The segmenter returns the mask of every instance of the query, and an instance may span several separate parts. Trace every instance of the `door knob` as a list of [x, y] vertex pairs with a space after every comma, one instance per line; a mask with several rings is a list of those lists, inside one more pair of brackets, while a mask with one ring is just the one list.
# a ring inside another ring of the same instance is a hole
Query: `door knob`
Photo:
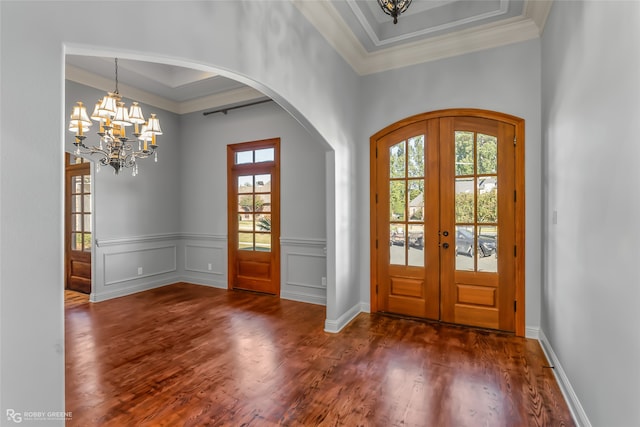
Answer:
[[447, 243], [443, 243], [442, 246], [445, 250], [446, 249], [449, 247], [449, 244]]
[[442, 236], [446, 236], [445, 237], [449, 235], [449, 232], [448, 231], [444, 231], [442, 234], [444, 235]]

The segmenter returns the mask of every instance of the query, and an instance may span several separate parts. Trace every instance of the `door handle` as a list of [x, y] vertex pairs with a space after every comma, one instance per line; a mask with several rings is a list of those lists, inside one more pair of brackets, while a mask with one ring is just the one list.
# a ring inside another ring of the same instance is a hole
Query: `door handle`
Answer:
[[449, 248], [449, 244], [447, 243], [443, 243], [442, 246], [442, 248], [446, 249]]
[[441, 234], [444, 234], [442, 235], [446, 237], [450, 234], [449, 233], [448, 231], [445, 231]]

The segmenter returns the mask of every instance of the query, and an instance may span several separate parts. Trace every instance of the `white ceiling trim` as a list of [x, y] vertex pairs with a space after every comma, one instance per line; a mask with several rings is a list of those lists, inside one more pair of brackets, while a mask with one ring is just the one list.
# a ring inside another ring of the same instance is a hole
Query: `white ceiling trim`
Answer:
[[[131, 99], [172, 112], [177, 113], [179, 107], [179, 103], [139, 89], [125, 84], [119, 83], [119, 91], [121, 95], [126, 98]], [[107, 92], [112, 92], [115, 88], [115, 81], [70, 65], [65, 66], [65, 78], [69, 80]], [[89, 104], [88, 108], [94, 107]]]
[[359, 75], [365, 75], [455, 56], [532, 39], [539, 37], [551, 6], [552, 0], [528, 0], [524, 6], [524, 15], [461, 31], [410, 43], [400, 46], [387, 48], [369, 53], [364, 48], [332, 4], [327, 1], [315, 1], [291, 0], [300, 11]]
[[[251, 101], [266, 97], [262, 93], [250, 87], [244, 87], [183, 102], [176, 102], [154, 94], [136, 88], [125, 84], [119, 83], [119, 92], [124, 97], [177, 114], [186, 114], [207, 109], [217, 108], [243, 102]], [[115, 90], [115, 81], [95, 74], [73, 66], [67, 65], [65, 69], [65, 78], [69, 80], [107, 92]], [[93, 108], [90, 104], [88, 108]]]
[[441, 31], [447, 30], [454, 27], [479, 21], [497, 16], [504, 15], [508, 10], [508, 0], [500, 0], [500, 6], [497, 10], [447, 23], [406, 34], [401, 35], [382, 40], [380, 39], [371, 26], [369, 22], [365, 17], [360, 8], [356, 5], [355, 0], [347, 0], [348, 5], [365, 31], [370, 40], [374, 46], [379, 47], [401, 42], [415, 37], [419, 37]]
[[185, 114], [208, 109], [214, 109], [240, 103], [254, 101], [260, 99], [267, 99], [266, 95], [251, 87], [243, 87], [241, 88], [235, 89], [188, 101], [181, 102], [179, 105], [178, 114]]

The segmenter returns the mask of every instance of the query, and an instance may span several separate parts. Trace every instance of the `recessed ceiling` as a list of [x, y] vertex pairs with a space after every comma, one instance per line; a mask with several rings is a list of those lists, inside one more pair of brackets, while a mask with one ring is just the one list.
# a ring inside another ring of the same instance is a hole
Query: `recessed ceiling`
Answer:
[[[380, 9], [377, 0], [290, 0], [343, 57], [358, 74], [364, 75], [536, 38], [541, 34], [553, 0], [413, 0], [406, 12], [400, 15], [397, 24]], [[170, 65], [125, 59], [118, 59], [118, 78], [123, 95], [180, 114], [209, 109], [224, 107], [265, 98], [265, 95], [236, 81], [212, 73]], [[66, 78], [87, 85], [106, 91], [115, 89], [115, 67], [113, 58], [92, 56], [66, 55]]]
[[414, 0], [405, 13], [401, 14], [397, 24], [393, 24], [393, 19], [382, 11], [377, 1], [358, 0], [334, 1], [331, 2], [367, 52], [372, 52], [388, 47], [396, 46], [400, 44], [452, 33], [473, 27], [511, 18], [521, 15], [523, 11], [524, 0]]

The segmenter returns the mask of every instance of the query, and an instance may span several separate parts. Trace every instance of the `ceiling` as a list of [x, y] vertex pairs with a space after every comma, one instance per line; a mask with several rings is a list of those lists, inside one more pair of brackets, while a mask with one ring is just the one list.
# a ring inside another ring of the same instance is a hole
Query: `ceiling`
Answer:
[[[383, 13], [376, 0], [290, 0], [352, 67], [360, 76], [536, 38], [542, 33], [552, 0], [413, 0], [407, 11], [398, 17], [398, 23], [394, 25], [391, 17]], [[266, 98], [263, 94], [236, 81], [211, 73], [170, 65], [123, 59], [118, 59], [119, 90], [126, 96], [157, 107], [180, 114], [231, 106]], [[73, 55], [66, 55], [66, 78], [105, 91], [114, 91], [115, 62], [113, 58]]]

